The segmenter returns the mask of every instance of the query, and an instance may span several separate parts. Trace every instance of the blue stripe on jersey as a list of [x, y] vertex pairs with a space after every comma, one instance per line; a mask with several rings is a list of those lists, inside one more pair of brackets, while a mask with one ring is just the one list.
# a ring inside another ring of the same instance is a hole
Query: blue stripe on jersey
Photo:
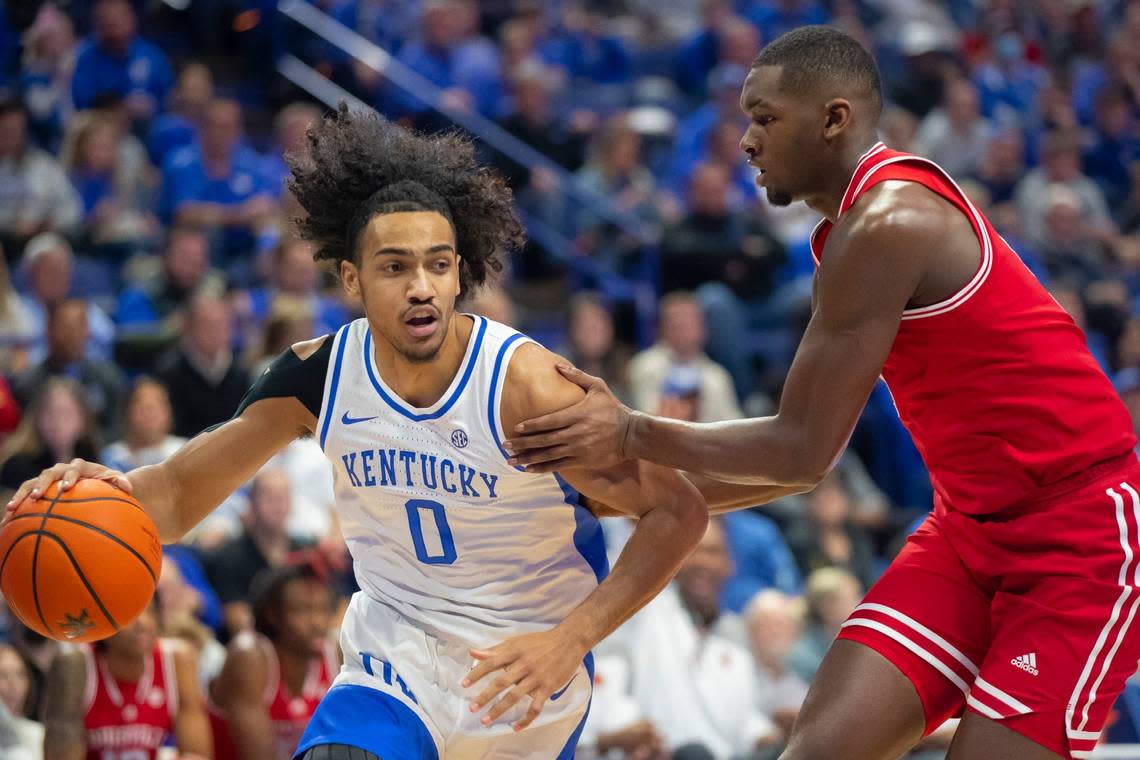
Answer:
[[585, 724], [588, 717], [592, 701], [592, 694], [594, 679], [594, 660], [592, 652], [588, 652], [584, 660], [590, 683], [591, 695], [581, 720], [558, 755], [556, 760], [573, 760], [575, 756], [576, 747]]
[[324, 411], [325, 415], [320, 434], [320, 447], [324, 449], [330, 423], [333, 415], [343, 359], [344, 349], [349, 329], [347, 325], [341, 328], [336, 338], [338, 342], [333, 368], [333, 373], [328, 396], [325, 402]]
[[416, 422], [438, 419], [448, 412], [462, 394], [469, 380], [478, 359], [488, 320], [478, 317], [478, 328], [474, 340], [474, 345], [460, 381], [452, 394], [440, 408], [433, 413], [417, 414], [410, 411], [401, 403], [390, 396], [384, 389], [376, 375], [372, 365], [371, 330], [366, 328], [363, 351], [363, 362], [369, 378], [377, 393], [387, 405], [409, 419]]
[[579, 492], [558, 474], [553, 475], [564, 494], [566, 503], [574, 508], [575, 530], [573, 538], [575, 546], [592, 569], [599, 583], [608, 575], [609, 569], [603, 532], [599, 521], [582, 503]]
[[509, 347], [515, 342], [525, 336], [521, 333], [516, 332], [503, 342], [496, 357], [493, 367], [489, 389], [488, 410], [488, 422], [494, 440], [505, 459], [510, 457], [503, 448], [497, 425], [497, 417], [495, 404], [497, 389], [503, 362]]
[[416, 712], [392, 695], [364, 686], [352, 684], [339, 684], [330, 689], [322, 700], [307, 727], [292, 757], [297, 757], [312, 747], [327, 744], [341, 744], [366, 750], [385, 760], [438, 760], [439, 755], [432, 735]]

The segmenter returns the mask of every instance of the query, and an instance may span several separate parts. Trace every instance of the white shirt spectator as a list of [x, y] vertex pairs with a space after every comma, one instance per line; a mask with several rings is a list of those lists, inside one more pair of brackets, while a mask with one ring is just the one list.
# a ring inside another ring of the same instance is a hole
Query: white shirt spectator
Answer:
[[319, 444], [313, 439], [296, 439], [272, 459], [266, 466], [284, 471], [291, 483], [292, 497], [292, 508], [287, 525], [287, 531], [291, 538], [302, 540], [314, 540], [325, 536], [329, 531], [334, 500], [334, 485], [333, 472]]
[[20, 223], [46, 223], [50, 229], [66, 234], [76, 229], [81, 220], [82, 210], [80, 197], [58, 162], [48, 154], [36, 148], [27, 148], [21, 157], [0, 160], [0, 229], [15, 230]]
[[[703, 354], [698, 359], [683, 366], [693, 370], [699, 378], [698, 422], [710, 422], [741, 418], [743, 414], [737, 399], [731, 377], [723, 367]], [[634, 408], [651, 413], [658, 413], [666, 382], [671, 370], [678, 365], [673, 353], [666, 346], [656, 345], [638, 354], [630, 362], [629, 373]]]
[[670, 586], [599, 647], [599, 655], [624, 656], [629, 664], [630, 679], [629, 692], [640, 707], [643, 716], [653, 722], [665, 737], [667, 746], [674, 749], [693, 743], [703, 744], [718, 760], [753, 751], [758, 743], [779, 732], [768, 717], [756, 709], [758, 689], [752, 657], [748, 651], [718, 634], [699, 631], [683, 606], [674, 587]]

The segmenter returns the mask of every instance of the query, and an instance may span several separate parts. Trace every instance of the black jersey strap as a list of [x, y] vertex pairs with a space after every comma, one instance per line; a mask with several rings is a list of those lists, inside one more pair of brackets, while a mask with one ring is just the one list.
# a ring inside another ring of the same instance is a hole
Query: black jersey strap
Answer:
[[306, 359], [302, 359], [290, 348], [284, 351], [254, 382], [241, 401], [234, 416], [240, 416], [247, 407], [261, 399], [295, 397], [316, 417], [320, 416], [325, 380], [331, 356], [335, 335], [329, 335], [315, 352]]

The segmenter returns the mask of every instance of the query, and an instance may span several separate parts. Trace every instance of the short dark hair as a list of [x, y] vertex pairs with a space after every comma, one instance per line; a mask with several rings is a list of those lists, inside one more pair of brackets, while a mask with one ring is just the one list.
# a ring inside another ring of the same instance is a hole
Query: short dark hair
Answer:
[[309, 128], [306, 149], [286, 156], [292, 173], [287, 186], [308, 215], [295, 221], [299, 236], [316, 244], [315, 259], [335, 263], [356, 260], [356, 248], [361, 231], [374, 215], [410, 211], [436, 211], [448, 219], [455, 232], [458, 254], [464, 264], [459, 275], [463, 294], [470, 295], [503, 267], [503, 256], [524, 244], [523, 229], [514, 211], [512, 192], [502, 177], [477, 163], [472, 142], [454, 132], [431, 136], [411, 132], [372, 113], [351, 113], [343, 102], [337, 114]]
[[312, 550], [306, 551], [302, 550], [291, 555], [284, 566], [263, 570], [256, 575], [252, 582], [250, 591], [255, 630], [271, 640], [275, 639], [279, 633], [278, 624], [284, 601], [284, 594], [288, 585], [296, 581], [312, 581], [328, 588], [331, 598], [332, 590], [325, 573], [315, 560]]
[[752, 69], [762, 66], [782, 66], [781, 87], [784, 91], [803, 92], [818, 88], [822, 84], [837, 84], [858, 89], [859, 93], [869, 98], [876, 108], [876, 116], [881, 112], [883, 100], [880, 74], [873, 56], [853, 37], [833, 27], [818, 25], [798, 27], [782, 35], [763, 48], [753, 62]]

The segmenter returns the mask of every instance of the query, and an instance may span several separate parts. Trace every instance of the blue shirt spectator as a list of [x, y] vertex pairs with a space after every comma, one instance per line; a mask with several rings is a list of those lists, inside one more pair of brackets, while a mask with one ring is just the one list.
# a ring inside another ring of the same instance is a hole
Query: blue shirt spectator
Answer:
[[977, 90], [982, 114], [986, 117], [1003, 123], [1012, 122], [1023, 123], [1036, 108], [1038, 96], [1049, 78], [1044, 69], [1025, 60], [1025, 46], [1021, 38], [1013, 33], [1007, 33], [998, 38], [994, 45], [994, 60], [977, 66], [972, 80]]
[[83, 42], [77, 55], [76, 68], [72, 84], [72, 97], [75, 107], [82, 110], [93, 107], [100, 95], [110, 92], [125, 97], [135, 121], [148, 122], [162, 108], [174, 79], [170, 65], [161, 49], [137, 35], [137, 22], [133, 9], [128, 0], [98, 0], [94, 8], [94, 30], [92, 38]]
[[548, 63], [565, 69], [572, 78], [585, 79], [601, 84], [610, 84], [626, 82], [631, 78], [633, 71], [633, 60], [623, 41], [615, 36], [598, 35], [587, 30], [567, 30], [563, 29], [539, 44], [538, 51], [542, 59]]
[[224, 263], [248, 256], [255, 248], [255, 234], [259, 225], [276, 210], [270, 189], [265, 185], [260, 156], [241, 144], [241, 112], [237, 102], [217, 99], [209, 107], [202, 136], [197, 144], [180, 149], [170, 156], [164, 167], [159, 212], [165, 220], [221, 230], [221, 259]]
[[[398, 55], [399, 60], [447, 92], [448, 100], [461, 102], [487, 116], [494, 117], [502, 96], [502, 89], [497, 52], [491, 43], [477, 36], [472, 29], [466, 29], [466, 14], [462, 3], [444, 2], [429, 3], [424, 10], [421, 37], [403, 46]], [[427, 104], [416, 96], [393, 88], [389, 93], [390, 106], [401, 113], [421, 113], [427, 111]]]
[[156, 166], [161, 167], [176, 149], [193, 144], [199, 137], [199, 126], [204, 120], [206, 111], [214, 96], [214, 91], [212, 75], [207, 67], [200, 63], [189, 63], [181, 69], [177, 82], [170, 95], [167, 111], [160, 114], [152, 121], [147, 139], [147, 149], [152, 162]]
[[823, 6], [813, 0], [753, 0], [743, 15], [760, 30], [762, 38], [766, 43], [789, 31], [799, 26], [826, 24], [829, 20], [829, 15]]
[[1084, 173], [1096, 182], [1103, 192], [1110, 209], [1116, 209], [1127, 200], [1132, 191], [1131, 163], [1140, 159], [1140, 140], [1135, 135], [1135, 124], [1131, 111], [1131, 105], [1124, 92], [1115, 87], [1109, 86], [1096, 95], [1095, 126], [1092, 145], [1083, 152], [1082, 160]]
[[735, 573], [727, 582], [721, 594], [723, 608], [739, 614], [755, 594], [766, 588], [774, 588], [790, 595], [799, 594], [802, 580], [794, 559], [776, 523], [766, 516], [750, 509], [724, 514], [725, 534], [735, 566]]

